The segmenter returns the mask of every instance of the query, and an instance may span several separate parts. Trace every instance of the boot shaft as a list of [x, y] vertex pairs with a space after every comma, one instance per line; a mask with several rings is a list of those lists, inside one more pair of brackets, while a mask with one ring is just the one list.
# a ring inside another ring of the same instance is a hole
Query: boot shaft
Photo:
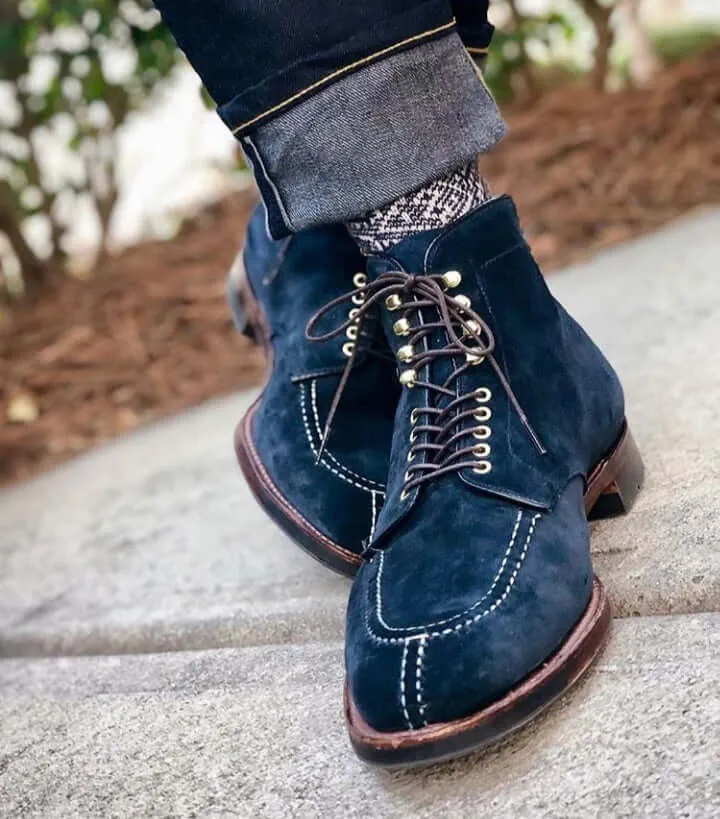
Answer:
[[[353, 334], [326, 344], [309, 344], [305, 337], [305, 328], [311, 315], [333, 298], [346, 292], [352, 287], [359, 291], [366, 280], [365, 261], [342, 225], [333, 225], [304, 231], [281, 240], [273, 240], [267, 231], [263, 205], [257, 205], [249, 222], [245, 246], [242, 255], [242, 270], [239, 276], [244, 276], [264, 315], [268, 337], [275, 349], [275, 354], [292, 360], [291, 370], [296, 374], [344, 366], [352, 350]], [[339, 323], [347, 318], [348, 308], [340, 308], [328, 314], [328, 322]], [[359, 304], [361, 296], [356, 295], [356, 300]]]

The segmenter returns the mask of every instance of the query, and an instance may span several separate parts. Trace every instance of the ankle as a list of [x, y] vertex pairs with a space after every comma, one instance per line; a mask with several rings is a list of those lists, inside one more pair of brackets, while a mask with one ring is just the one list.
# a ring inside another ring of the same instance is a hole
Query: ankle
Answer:
[[491, 198], [488, 184], [480, 174], [477, 163], [473, 162], [402, 197], [357, 219], [348, 222], [347, 227], [362, 253], [368, 255], [383, 252], [409, 236], [428, 230], [440, 228], [452, 223]]

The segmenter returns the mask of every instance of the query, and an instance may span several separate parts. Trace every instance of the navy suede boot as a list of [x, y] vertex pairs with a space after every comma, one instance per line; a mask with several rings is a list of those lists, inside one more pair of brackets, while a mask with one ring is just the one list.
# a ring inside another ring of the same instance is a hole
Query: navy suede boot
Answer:
[[[236, 449], [240, 465], [256, 498], [276, 522], [303, 548], [329, 567], [349, 576], [357, 571], [366, 542], [372, 538], [384, 499], [395, 410], [399, 394], [395, 365], [379, 325], [366, 322], [359, 337], [356, 316], [364, 301], [363, 288], [367, 283], [364, 260], [342, 225], [309, 230], [277, 242], [266, 233], [263, 211], [259, 206], [252, 216], [242, 257], [231, 277], [230, 298], [238, 325], [249, 335], [264, 342], [268, 356], [268, 377], [261, 395], [236, 428]], [[328, 312], [328, 322], [351, 321], [342, 339], [311, 345], [304, 335], [308, 318], [335, 296], [344, 292], [353, 287], [350, 304]], [[345, 388], [349, 397], [337, 411], [328, 440], [320, 447], [330, 404], [350, 355], [357, 363]]]
[[[379, 311], [399, 364], [402, 392], [396, 416], [386, 501], [349, 600], [346, 637], [346, 712], [352, 743], [361, 758], [387, 766], [433, 762], [478, 748], [518, 728], [563, 693], [586, 670], [603, 645], [610, 624], [609, 602], [591, 567], [587, 516], [625, 511], [642, 483], [642, 464], [626, 426], [623, 395], [615, 373], [596, 346], [551, 295], [521, 233], [512, 201], [506, 197], [487, 203], [445, 229], [415, 235], [370, 261], [362, 318]], [[332, 338], [311, 322], [310, 334]]]

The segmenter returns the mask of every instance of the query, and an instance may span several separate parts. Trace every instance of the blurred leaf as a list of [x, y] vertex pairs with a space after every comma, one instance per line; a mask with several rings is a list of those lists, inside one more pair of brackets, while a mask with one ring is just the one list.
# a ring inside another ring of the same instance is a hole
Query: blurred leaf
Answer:
[[713, 48], [720, 47], [720, 25], [707, 23], [707, 24], [698, 23], [681, 26], [675, 26], [671, 29], [657, 29], [650, 32], [650, 38], [655, 52], [662, 61], [669, 64], [703, 53]]
[[[2, 211], [6, 237], [14, 236], [16, 254], [31, 262], [32, 271], [38, 267], [21, 235], [24, 219], [39, 212], [53, 225], [54, 259], [62, 258], [61, 243], [68, 224], [59, 224], [51, 209], [59, 195], [70, 201], [89, 195], [99, 212], [114, 202], [114, 159], [106, 150], [108, 135], [106, 123], [90, 115], [95, 105], [102, 101], [110, 113], [110, 128], [119, 128], [132, 111], [144, 106], [178, 63], [179, 53], [167, 29], [160, 23], [149, 0], [33, 0], [24, 4], [22, 16], [19, 3], [4, 3], [0, 17], [0, 79], [10, 80], [20, 113], [19, 121], [0, 126], [0, 136], [24, 140], [27, 150], [3, 157], [11, 166], [2, 190]], [[68, 150], [76, 152], [82, 148], [85, 167], [83, 184], [69, 178], [49, 192], [35, 138], [38, 129], [52, 129], [54, 136], [62, 133]], [[131, 77], [109, 83], [104, 61], [108, 52], [133, 54]], [[28, 207], [21, 192], [29, 182], [44, 191], [43, 205]], [[48, 78], [45, 87], [38, 88], [37, 73], [37, 63], [52, 58], [58, 70]], [[72, 64], [81, 55], [89, 67], [79, 77]], [[74, 36], [59, 38], [56, 33], [67, 28]], [[34, 76], [32, 88], [26, 78]], [[73, 127], [66, 127], [69, 117]]]
[[201, 99], [206, 108], [213, 110], [216, 108], [216, 104], [214, 100], [205, 86], [201, 85], [200, 89], [200, 93]]
[[39, 416], [39, 408], [33, 395], [28, 391], [19, 391], [10, 397], [6, 411], [6, 417], [9, 423], [22, 424], [30, 424], [37, 420]]

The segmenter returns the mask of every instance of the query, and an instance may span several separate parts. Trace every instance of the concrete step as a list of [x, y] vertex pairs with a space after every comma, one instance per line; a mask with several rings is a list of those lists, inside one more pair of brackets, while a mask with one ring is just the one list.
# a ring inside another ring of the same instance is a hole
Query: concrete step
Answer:
[[421, 771], [391, 774], [366, 767], [351, 752], [342, 721], [342, 646], [339, 642], [130, 656], [0, 660], [0, 812], [3, 816], [284, 817], [574, 817], [654, 817], [710, 817], [720, 815], [720, 790], [717, 779], [720, 729], [720, 614], [632, 618], [616, 621], [610, 645], [593, 672], [540, 720], [490, 751]]

